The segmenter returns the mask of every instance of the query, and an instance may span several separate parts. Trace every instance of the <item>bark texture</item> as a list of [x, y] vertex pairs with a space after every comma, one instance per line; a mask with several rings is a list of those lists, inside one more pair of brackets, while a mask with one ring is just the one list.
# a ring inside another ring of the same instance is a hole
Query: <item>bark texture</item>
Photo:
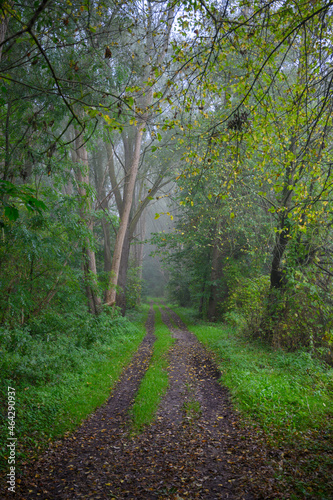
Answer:
[[[122, 200], [115, 176], [110, 176], [120, 216], [120, 226], [118, 231], [113, 255], [109, 287], [106, 293], [106, 304], [112, 307], [115, 303], [119, 285], [119, 292], [125, 295], [126, 278], [129, 252], [127, 247], [131, 241], [133, 233], [144, 206], [140, 207], [131, 221], [131, 213], [140, 159], [143, 130], [150, 118], [151, 107], [153, 100], [153, 87], [147, 83], [154, 72], [153, 68], [161, 67], [166, 55], [172, 26], [175, 15], [174, 8], [170, 8], [163, 12], [160, 20], [165, 23], [165, 30], [158, 51], [156, 47], [158, 46], [154, 40], [154, 14], [152, 4], [148, 1], [147, 16], [147, 27], [145, 43], [144, 73], [141, 80], [142, 94], [137, 100], [137, 108], [143, 111], [137, 125], [122, 133], [125, 157], [124, 167], [125, 181]], [[124, 305], [126, 301], [122, 297], [121, 301]], [[120, 270], [122, 283], [119, 282]], [[112, 171], [112, 162], [108, 161]], [[147, 205], [150, 199], [145, 200]]]
[[132, 164], [126, 185], [126, 193], [124, 193], [123, 206], [119, 229], [117, 234], [114, 252], [112, 261], [111, 274], [109, 285], [109, 289], [106, 293], [106, 304], [112, 306], [116, 303], [116, 298], [119, 273], [124, 242], [128, 226], [134, 191], [139, 165], [144, 124], [143, 121], [137, 128]]

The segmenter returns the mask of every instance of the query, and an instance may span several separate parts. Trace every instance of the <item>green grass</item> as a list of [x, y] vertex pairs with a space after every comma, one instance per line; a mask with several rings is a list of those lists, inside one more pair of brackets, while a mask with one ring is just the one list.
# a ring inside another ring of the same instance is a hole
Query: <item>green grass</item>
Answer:
[[275, 351], [260, 342], [248, 341], [243, 337], [234, 334], [232, 329], [229, 325], [190, 324], [188, 315], [180, 310], [182, 318], [199, 340], [212, 350], [216, 355], [222, 374], [223, 384], [229, 387], [234, 397], [235, 401], [242, 410], [256, 419], [264, 427], [282, 428], [283, 432], [292, 434], [310, 429], [318, 429], [327, 426], [333, 413], [333, 369], [313, 358], [308, 352], [302, 351], [291, 353], [281, 351]]
[[242, 413], [245, 422], [254, 423], [264, 430], [269, 444], [273, 446], [298, 451], [303, 457], [299, 464], [299, 478], [295, 474], [295, 464], [286, 460], [285, 469], [281, 476], [281, 481], [291, 485], [295, 493], [288, 498], [313, 498], [328, 499], [333, 488], [331, 472], [333, 467], [332, 458], [333, 414], [333, 369], [313, 357], [306, 351], [291, 352], [277, 351], [262, 343], [250, 340], [235, 332], [229, 325], [197, 322], [191, 320], [191, 311], [180, 308], [173, 308], [202, 343], [212, 351], [222, 374], [222, 383], [229, 388], [235, 405]]
[[168, 386], [168, 375], [167, 370], [168, 362], [168, 358], [167, 354], [174, 341], [167, 326], [162, 322], [161, 313], [159, 309], [155, 305], [155, 332], [156, 340], [154, 344], [154, 348], [153, 353], [149, 367], [142, 380], [131, 411], [132, 421], [132, 433], [139, 433], [145, 425], [149, 424], [154, 418], [159, 404]]
[[183, 406], [183, 410], [185, 414], [185, 416], [188, 420], [190, 424], [191, 423], [201, 417], [202, 411], [201, 407], [200, 402], [194, 399], [186, 400]]
[[0, 370], [2, 375], [0, 398], [2, 418], [0, 444], [1, 456], [0, 469], [7, 470], [6, 452], [7, 428], [6, 415], [7, 385], [16, 388], [16, 419], [15, 436], [18, 440], [17, 457], [17, 465], [27, 458], [36, 455], [46, 446], [47, 442], [61, 436], [77, 427], [83, 419], [91, 413], [106, 400], [113, 386], [145, 335], [144, 323], [149, 309], [146, 305], [134, 325], [124, 318], [111, 318], [105, 314], [95, 318], [83, 313], [79, 316], [55, 318], [49, 317], [28, 329], [9, 332], [4, 329], [0, 330], [1, 352]]

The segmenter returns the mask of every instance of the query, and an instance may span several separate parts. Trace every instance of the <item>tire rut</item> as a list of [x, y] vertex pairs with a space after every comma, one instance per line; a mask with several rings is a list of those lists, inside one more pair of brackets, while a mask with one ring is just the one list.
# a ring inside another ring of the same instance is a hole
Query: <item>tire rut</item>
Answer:
[[[177, 315], [171, 310], [167, 308], [162, 313], [162, 319], [168, 327], [176, 341], [170, 353], [170, 388], [161, 405], [160, 414], [169, 416], [178, 396], [178, 409], [183, 408], [181, 425], [188, 437], [187, 449], [196, 457], [195, 466], [197, 472], [196, 479], [191, 488], [191, 493], [199, 495], [199, 498], [216, 499], [241, 499], [250, 500], [255, 498], [251, 492], [247, 479], [250, 474], [250, 468], [246, 461], [236, 471], [231, 460], [233, 453], [231, 449], [235, 442], [233, 421], [237, 418], [233, 409], [228, 391], [218, 382], [222, 375], [207, 352]], [[178, 418], [173, 425], [179, 424]]]
[[[99, 496], [99, 490], [94, 483], [94, 475], [99, 479], [100, 473], [108, 462], [109, 450], [113, 450], [116, 454], [123, 446], [123, 438], [127, 431], [127, 425], [129, 421], [128, 412], [132, 404], [142, 379], [149, 365], [155, 339], [154, 333], [154, 312], [151, 305], [146, 324], [147, 333], [133, 357], [130, 363], [123, 372], [106, 403], [89, 416], [76, 431], [63, 439], [54, 443], [39, 460], [35, 463], [33, 467], [25, 470], [19, 480], [15, 498], [26, 499], [38, 499], [43, 498], [51, 500], [83, 497], [92, 498], [109, 498], [109, 496]], [[8, 498], [13, 498], [12, 494], [8, 492]]]

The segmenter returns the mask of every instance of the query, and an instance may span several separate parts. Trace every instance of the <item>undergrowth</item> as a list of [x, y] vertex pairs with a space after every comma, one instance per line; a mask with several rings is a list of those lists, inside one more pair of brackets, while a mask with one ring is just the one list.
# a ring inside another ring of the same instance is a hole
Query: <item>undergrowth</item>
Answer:
[[149, 424], [154, 418], [157, 408], [168, 386], [168, 375], [167, 371], [168, 361], [168, 352], [171, 346], [174, 342], [169, 330], [162, 320], [161, 313], [158, 307], [154, 305], [155, 315], [155, 329], [154, 333], [156, 337], [153, 353], [149, 367], [142, 380], [131, 411], [132, 421], [132, 433], [139, 433], [145, 425]]
[[[138, 317], [135, 325], [122, 317], [111, 317], [106, 312], [95, 318], [84, 310], [76, 313], [59, 315], [51, 312], [25, 327], [12, 330], [0, 328], [0, 361], [1, 382], [0, 397], [1, 418], [0, 427], [0, 446], [1, 456], [0, 469], [7, 469], [6, 448], [8, 435], [7, 422], [7, 386], [13, 387], [16, 391], [16, 417], [15, 436], [17, 440], [17, 466], [28, 457], [36, 455], [46, 446], [47, 442], [63, 435], [74, 428], [88, 415], [105, 401], [124, 367], [129, 361], [145, 334], [144, 317]], [[148, 309], [146, 306], [141, 314], [146, 317]]]

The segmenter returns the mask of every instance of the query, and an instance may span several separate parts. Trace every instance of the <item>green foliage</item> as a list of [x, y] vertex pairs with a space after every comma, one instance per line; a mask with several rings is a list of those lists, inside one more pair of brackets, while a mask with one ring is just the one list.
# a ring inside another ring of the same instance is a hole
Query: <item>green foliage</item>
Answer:
[[242, 331], [246, 328], [247, 324], [246, 317], [241, 313], [234, 310], [230, 310], [230, 311], [225, 313], [224, 316], [224, 320], [230, 325], [237, 331]]
[[[84, 300], [81, 289], [82, 283], [82, 272], [80, 266], [80, 258], [77, 240], [86, 238], [87, 230], [80, 222], [79, 216], [75, 211], [75, 198], [61, 195], [46, 188], [43, 194], [49, 209], [43, 212], [31, 213], [21, 210], [19, 219], [3, 228], [2, 236], [0, 240], [0, 323], [12, 326], [25, 323], [29, 319], [36, 317], [48, 307], [51, 302], [57, 300], [60, 306], [61, 295], [66, 303], [66, 294], [74, 294], [78, 303]], [[75, 298], [71, 296], [70, 301]]]
[[183, 307], [185, 307], [191, 304], [193, 299], [191, 293], [190, 286], [191, 288], [191, 278], [187, 268], [180, 264], [179, 267], [175, 266], [170, 266], [169, 269], [170, 274], [170, 278], [167, 284], [167, 292], [170, 299], [178, 304]]
[[294, 350], [302, 346], [310, 349], [313, 354], [319, 356], [327, 362], [333, 365], [333, 354], [332, 350], [333, 338], [333, 324], [332, 313], [330, 303], [326, 301], [322, 294], [322, 290], [318, 287], [302, 279], [302, 274], [294, 283], [290, 282], [288, 287], [282, 294], [277, 291], [271, 291], [268, 298], [269, 302], [264, 315], [262, 324], [263, 328], [271, 338], [272, 345], [278, 348], [282, 347], [290, 350]]
[[130, 266], [127, 273], [126, 290], [126, 308], [131, 309], [138, 307], [140, 303], [142, 290], [143, 281], [140, 276], [140, 272], [141, 268]]
[[184, 246], [184, 234], [179, 231], [169, 234], [162, 233], [155, 234], [152, 240], [158, 247], [156, 254], [161, 255], [166, 264], [165, 266], [168, 273], [168, 280], [166, 286], [167, 293], [170, 300], [179, 304], [183, 307], [198, 303], [201, 297], [203, 285], [205, 279], [207, 267], [207, 259], [203, 266], [204, 256], [205, 252], [197, 248], [194, 249], [189, 239]]
[[249, 278], [239, 279], [233, 282], [226, 304], [227, 311], [224, 315], [224, 319], [229, 323], [235, 327], [244, 328], [249, 332], [258, 331], [261, 325], [262, 317], [265, 309], [267, 296], [269, 289], [269, 276], [260, 276]]
[[16, 393], [17, 416], [16, 425], [16, 437], [18, 438], [20, 459], [28, 453], [33, 454], [43, 447], [49, 439], [53, 439], [74, 428], [91, 412], [98, 406], [104, 402], [125, 365], [143, 337], [145, 332], [143, 325], [146, 315], [138, 317], [136, 326], [123, 317], [110, 318], [105, 312], [97, 318], [82, 310], [77, 313], [60, 314], [50, 311], [27, 326], [10, 330], [4, 327], [0, 328], [0, 343], [1, 347], [0, 366], [2, 377], [0, 395], [2, 420], [0, 446], [2, 459], [1, 467], [5, 466], [7, 426], [6, 413], [7, 386], [15, 387]]
[[15, 186], [13, 183], [6, 181], [0, 179], [0, 208], [4, 209], [0, 216], [0, 227], [3, 227], [7, 224], [18, 219], [19, 215], [19, 204], [24, 205], [25, 209], [31, 212], [36, 212], [40, 215], [47, 208], [44, 202], [38, 199], [34, 195], [34, 189], [27, 186]]
[[[328, 358], [332, 339], [332, 170], [331, 166], [332, 144], [329, 126], [331, 113], [324, 88], [332, 85], [323, 33], [331, 39], [331, 27], [326, 6], [316, 7], [301, 3], [297, 12], [273, 1], [271, 5], [233, 6], [224, 13], [240, 20], [231, 38], [238, 48], [226, 41], [227, 21], [222, 33], [216, 33], [220, 43], [206, 46], [211, 63], [198, 88], [188, 88], [182, 102], [185, 112], [191, 112], [191, 120], [184, 121], [183, 134], [177, 142], [177, 151], [182, 153], [177, 176], [177, 214], [176, 231], [170, 236], [159, 234], [159, 252], [168, 252], [171, 297], [183, 305], [195, 305], [203, 316], [211, 320], [224, 316], [233, 324], [258, 336], [266, 336], [274, 346], [294, 349], [301, 345], [313, 347]], [[174, 43], [175, 54], [183, 61], [190, 60], [191, 51], [179, 47]], [[229, 258], [237, 262], [240, 272], [233, 283], [230, 278]], [[213, 27], [198, 15], [198, 25], [209, 33]], [[313, 62], [321, 58], [324, 65], [321, 83], [318, 78], [321, 69]], [[208, 60], [198, 55], [198, 61], [192, 67], [193, 72]], [[193, 106], [197, 89], [201, 99], [196, 110]], [[184, 30], [190, 21], [184, 18], [180, 23]]]

